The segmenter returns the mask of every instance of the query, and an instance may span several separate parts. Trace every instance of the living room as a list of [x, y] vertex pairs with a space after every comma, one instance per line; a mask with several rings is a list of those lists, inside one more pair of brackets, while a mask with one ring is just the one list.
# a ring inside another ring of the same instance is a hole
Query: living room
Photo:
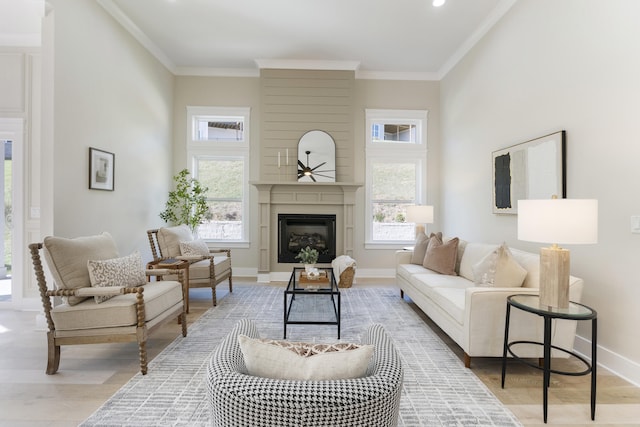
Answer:
[[[365, 108], [428, 110], [427, 202], [436, 208], [435, 222], [427, 228], [471, 241], [500, 243], [537, 253], [540, 245], [517, 240], [515, 215], [494, 215], [491, 210], [491, 152], [559, 130], [567, 131], [567, 197], [599, 199], [599, 243], [572, 247], [571, 273], [585, 280], [582, 302], [599, 311], [599, 360], [601, 365], [636, 384], [640, 384], [640, 349], [635, 328], [640, 319], [635, 303], [640, 295], [637, 276], [638, 235], [631, 232], [630, 217], [640, 214], [640, 200], [633, 197], [640, 172], [631, 164], [635, 154], [640, 156], [640, 145], [633, 141], [639, 130], [634, 113], [638, 105], [640, 60], [636, 52], [640, 31], [636, 24], [640, 6], [633, 0], [598, 2], [594, 0], [517, 0], [494, 25], [442, 78], [429, 80], [390, 80], [353, 77], [352, 182], [364, 182]], [[42, 114], [28, 109], [13, 115], [26, 118], [25, 154], [28, 166], [24, 176], [24, 243], [40, 240], [44, 235], [77, 236], [110, 231], [123, 254], [138, 250], [150, 258], [145, 229], [162, 225], [157, 213], [162, 212], [173, 174], [186, 166], [187, 106], [218, 105], [252, 108], [251, 133], [260, 136], [261, 76], [176, 76], [129, 34], [97, 2], [53, 1], [44, 24], [43, 50], [3, 49], [3, 53], [21, 53], [32, 72], [28, 106], [42, 105]], [[365, 249], [365, 227], [355, 228], [353, 255], [361, 277], [393, 277], [394, 250]], [[88, 147], [97, 147], [116, 154], [115, 192], [89, 191], [86, 184]], [[234, 275], [251, 277], [258, 274], [257, 229], [252, 226], [247, 246], [234, 248]], [[21, 309], [38, 309], [37, 289], [25, 249], [18, 275], [23, 278], [22, 294], [17, 297]], [[252, 139], [252, 181], [269, 180], [275, 169], [275, 156], [263, 156], [259, 137]], [[575, 348], [588, 355], [590, 329], [580, 324]], [[364, 194], [361, 190], [357, 195], [355, 213], [364, 218]], [[251, 206], [257, 206], [257, 190], [251, 189]], [[251, 209], [250, 223], [257, 224], [257, 209]]]

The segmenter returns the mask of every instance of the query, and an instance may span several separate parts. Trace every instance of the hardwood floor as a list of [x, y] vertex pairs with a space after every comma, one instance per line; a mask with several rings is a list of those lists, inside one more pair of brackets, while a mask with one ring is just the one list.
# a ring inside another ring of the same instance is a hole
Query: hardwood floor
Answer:
[[[62, 348], [61, 369], [56, 375], [49, 376], [44, 373], [46, 365], [46, 339], [43, 330], [36, 330], [36, 313], [0, 310], [0, 426], [75, 426], [89, 416], [139, 370], [136, 343], [68, 346]], [[551, 381], [548, 426], [640, 426], [640, 389], [600, 368], [598, 375], [597, 409], [595, 423], [589, 419], [589, 395], [590, 385], [588, 376], [577, 377], [552, 375]], [[509, 407], [525, 426], [542, 426], [542, 372], [517, 363], [509, 363], [505, 390], [500, 387], [501, 360], [492, 358], [473, 358], [471, 369], [504, 404]], [[153, 358], [180, 333], [180, 326], [172, 321], [148, 340], [149, 360]], [[191, 293], [189, 324], [197, 320], [211, 305], [210, 293], [205, 289], [193, 289]], [[407, 299], [427, 324], [435, 330], [462, 361], [462, 351]], [[388, 286], [393, 282], [389, 280], [357, 279], [355, 286]], [[224, 283], [218, 287], [218, 297], [223, 299], [226, 292]], [[251, 280], [236, 279], [233, 287], [248, 284]]]

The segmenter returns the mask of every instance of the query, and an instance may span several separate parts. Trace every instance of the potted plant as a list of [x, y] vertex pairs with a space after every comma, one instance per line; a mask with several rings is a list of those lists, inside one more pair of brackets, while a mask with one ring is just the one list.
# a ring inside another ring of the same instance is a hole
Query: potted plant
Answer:
[[208, 212], [208, 207], [206, 201], [206, 197], [207, 187], [203, 187], [197, 179], [193, 178], [188, 178], [189, 173], [188, 169], [184, 169], [172, 178], [176, 184], [175, 190], [169, 192], [165, 210], [159, 215], [164, 221], [175, 225], [186, 224], [195, 235], [198, 226], [203, 222]]
[[318, 259], [319, 254], [317, 250], [308, 246], [301, 250], [296, 256], [295, 259], [299, 259], [301, 263], [303, 263], [307, 272], [308, 273], [314, 266]]

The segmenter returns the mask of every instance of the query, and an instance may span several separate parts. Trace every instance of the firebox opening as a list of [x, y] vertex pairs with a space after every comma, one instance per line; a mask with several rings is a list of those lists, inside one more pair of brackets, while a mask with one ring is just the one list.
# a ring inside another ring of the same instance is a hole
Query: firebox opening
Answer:
[[336, 215], [300, 214], [278, 214], [278, 263], [296, 263], [300, 261], [295, 258], [300, 250], [308, 246], [319, 251], [318, 263], [330, 263], [336, 256]]

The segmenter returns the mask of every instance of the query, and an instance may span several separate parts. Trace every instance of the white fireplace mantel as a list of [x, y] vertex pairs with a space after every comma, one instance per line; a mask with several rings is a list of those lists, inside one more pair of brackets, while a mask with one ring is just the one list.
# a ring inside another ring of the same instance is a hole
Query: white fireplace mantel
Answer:
[[336, 247], [337, 253], [353, 256], [354, 246], [354, 212], [356, 200], [356, 191], [364, 185], [362, 183], [348, 182], [319, 182], [315, 183], [294, 181], [290, 182], [253, 181], [249, 183], [258, 189], [259, 223], [259, 261], [258, 276], [264, 278], [277, 266], [277, 260], [272, 260], [272, 254], [277, 253], [277, 241], [276, 210], [282, 205], [288, 205], [293, 208], [308, 209], [313, 206], [327, 208], [333, 205], [339, 217], [338, 223], [342, 223], [342, 235], [337, 237], [342, 243], [342, 247]]

